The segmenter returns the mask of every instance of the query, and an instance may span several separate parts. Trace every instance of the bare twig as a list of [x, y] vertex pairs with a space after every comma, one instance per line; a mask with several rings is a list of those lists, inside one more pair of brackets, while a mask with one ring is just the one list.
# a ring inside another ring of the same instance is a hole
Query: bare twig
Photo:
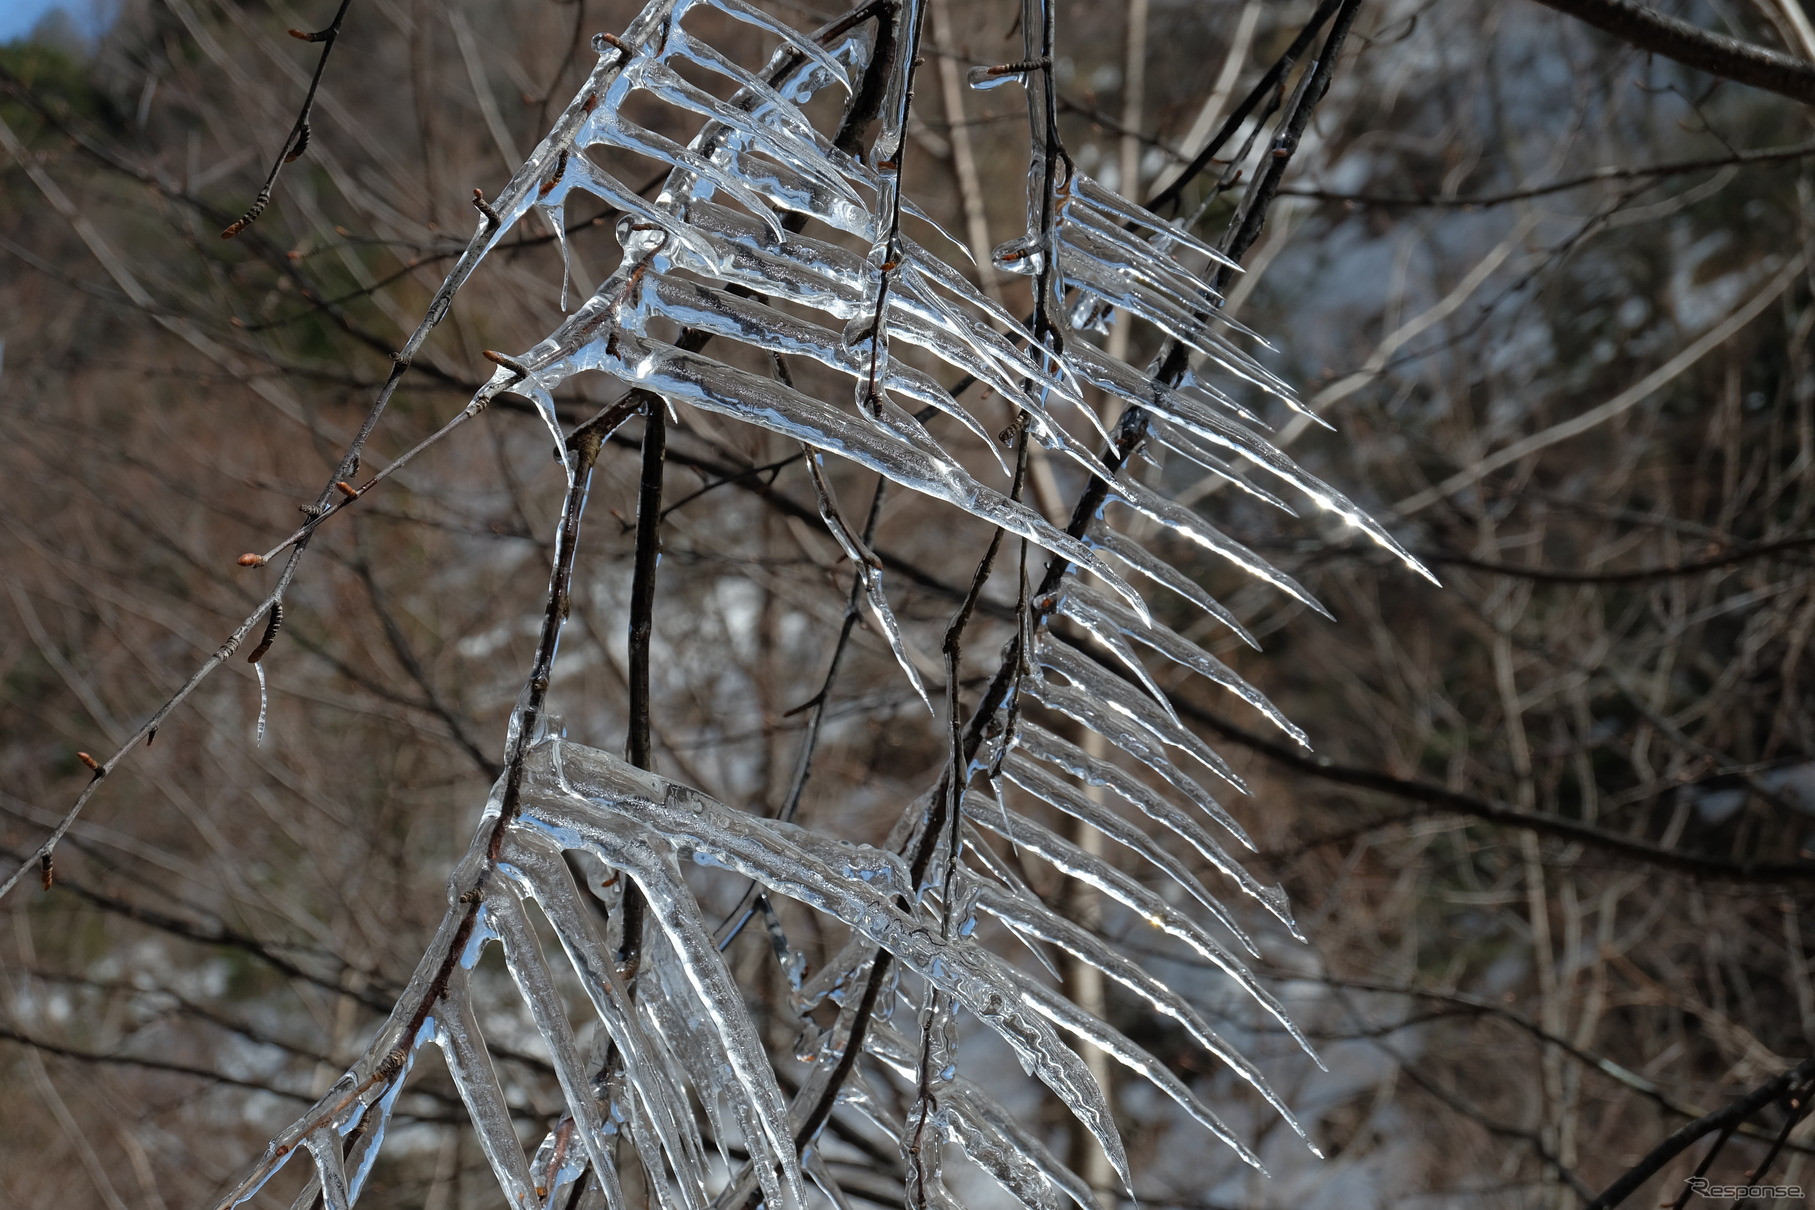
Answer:
[[1717, 77], [1779, 94], [1806, 104], [1815, 104], [1815, 64], [1709, 31], [1630, 0], [1537, 0], [1547, 6], [1582, 21], [1645, 52], [1657, 54]]
[[1559, 442], [1587, 432], [1652, 396], [1748, 325], [1802, 279], [1807, 263], [1806, 253], [1790, 257], [1755, 295], [1647, 376], [1609, 400], [1481, 458], [1435, 485], [1408, 496], [1392, 508], [1399, 516], [1406, 517], [1508, 465]]
[[1372, 790], [1489, 822], [1579, 843], [1694, 877], [1745, 883], [1801, 885], [1815, 883], [1815, 862], [1780, 863], [1730, 860], [1656, 846], [1610, 830], [1564, 818], [1534, 814], [1427, 783], [1400, 778], [1380, 771], [1336, 764], [1326, 758], [1308, 756], [1239, 727], [1183, 697], [1174, 703], [1181, 715], [1288, 768], [1334, 783]]
[[301, 157], [308, 147], [311, 135], [310, 118], [328, 59], [338, 39], [342, 23], [353, 0], [342, 0], [330, 24], [321, 30], [310, 32], [292, 29], [289, 36], [305, 41], [322, 44], [322, 49], [298, 114], [252, 205], [241, 217], [221, 231], [221, 239], [232, 239], [258, 219], [270, 201], [276, 180], [285, 165]]
[[1502, 576], [1561, 584], [1628, 584], [1689, 577], [1761, 559], [1815, 547], [1815, 535], [1806, 534], [1782, 539], [1734, 547], [1720, 554], [1697, 560], [1657, 567], [1617, 571], [1580, 571], [1551, 567], [1518, 565], [1479, 559], [1453, 552], [1419, 550], [1418, 557], [1430, 563], [1468, 568]]
[[1337, 203], [1388, 208], [1445, 208], [1464, 209], [1487, 208], [1554, 195], [1598, 184], [1654, 180], [1742, 166], [1789, 163], [1815, 156], [1815, 143], [1807, 142], [1778, 147], [1747, 150], [1716, 157], [1707, 157], [1632, 167], [1607, 166], [1547, 183], [1483, 194], [1463, 195], [1400, 195], [1338, 192], [1307, 187], [1281, 187], [1280, 195]]
[[1815, 1057], [1804, 1060], [1788, 1071], [1761, 1085], [1734, 1104], [1688, 1123], [1671, 1133], [1617, 1180], [1587, 1204], [1586, 1210], [1608, 1210], [1620, 1204], [1667, 1164], [1701, 1138], [1711, 1133], [1721, 1132], [1723, 1139], [1736, 1127], [1785, 1095], [1815, 1080]]
[[1209, 141], [1174, 178], [1146, 201], [1148, 208], [1155, 209], [1178, 202], [1185, 188], [1213, 163], [1218, 153], [1259, 105], [1278, 89], [1338, 7], [1340, 0], [1321, 0], [1320, 4], [1292, 42], [1229, 115]]

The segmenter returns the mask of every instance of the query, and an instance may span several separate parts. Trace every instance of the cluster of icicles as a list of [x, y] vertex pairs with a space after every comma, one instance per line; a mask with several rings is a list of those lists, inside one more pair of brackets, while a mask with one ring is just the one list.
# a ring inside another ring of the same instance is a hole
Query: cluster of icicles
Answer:
[[[1108, 503], [1164, 527], [1319, 610], [1309, 593], [1254, 552], [1095, 454], [1111, 433], [1088, 399], [1099, 396], [1144, 409], [1150, 440], [1264, 500], [1287, 507], [1236, 463], [1274, 477], [1417, 566], [1367, 515], [1272, 446], [1237, 393], [1294, 402], [1290, 389], [1240, 349], [1205, 274], [1225, 263], [1214, 249], [1072, 170], [1047, 175], [1036, 147], [1031, 182], [1057, 181], [1055, 197], [1030, 197], [1028, 233], [997, 250], [997, 266], [1048, 282], [1052, 337], [1043, 342], [946, 260], [902, 234], [896, 214], [924, 217], [900, 192], [896, 160], [841, 154], [802, 110], [824, 88], [850, 91], [871, 50], [874, 22], [806, 36], [738, 0], [657, 0], [621, 36], [598, 39], [598, 64], [553, 128], [496, 199], [404, 354], [410, 357], [482, 258], [536, 210], [559, 235], [574, 190], [618, 209], [622, 264], [543, 341], [502, 364], [471, 406], [509, 390], [538, 402], [559, 444], [552, 391], [584, 370], [789, 437], [1016, 534], [1072, 564], [1051, 611], [1077, 625], [1127, 677], [1041, 624], [1020, 693], [1098, 736], [1144, 772], [1141, 776], [1022, 717], [977, 762], [1061, 814], [1091, 825], [1179, 895], [1168, 896], [982, 789], [969, 791], [954, 878], [918, 888], [898, 853], [754, 816], [550, 734], [528, 749], [517, 815], [499, 829], [500, 791], [449, 887], [449, 913], [391, 1019], [340, 1083], [283, 1134], [222, 1206], [245, 1202], [299, 1149], [314, 1163], [303, 1198], [340, 1210], [358, 1200], [419, 1047], [437, 1044], [509, 1205], [623, 1207], [616, 1163], [629, 1147], [651, 1203], [678, 1210], [796, 1210], [815, 1184], [837, 1207], [847, 1204], [816, 1137], [797, 1136], [851, 1035], [855, 996], [883, 952], [893, 968], [861, 1035], [868, 1059], [843, 1074], [837, 1109], [900, 1139], [905, 1131], [871, 1081], [889, 1077], [926, 1092], [917, 1112], [934, 1145], [917, 1159], [915, 1202], [957, 1205], [940, 1179], [937, 1151], [953, 1144], [1029, 1208], [1096, 1210], [1092, 1190], [950, 1057], [951, 1020], [893, 1024], [897, 999], [962, 1012], [999, 1036], [1095, 1138], [1125, 1186], [1132, 1182], [1110, 1104], [1075, 1045], [1085, 1040], [1157, 1088], [1253, 1165], [1259, 1160], [1163, 1061], [979, 939], [980, 915], [1028, 945], [1093, 965], [1249, 1083], [1298, 1128], [1259, 1072], [1186, 999], [1094, 930], [1055, 914], [991, 848], [991, 832], [1118, 905], [1227, 975], [1304, 1042], [1235, 951], [1253, 949], [1237, 920], [1180, 854], [1194, 854], [1291, 928], [1282, 894], [1253, 880], [1200, 818], [1245, 845], [1248, 838], [1187, 765], [1186, 757], [1239, 789], [1231, 768], [1182, 723], [1144, 665], [1140, 648], [1228, 687], [1301, 743], [1304, 736], [1253, 687], [1201, 647], [1154, 619], [1130, 574], [1180, 595], [1253, 644], [1238, 620], [1194, 582], [1098, 515], [1081, 537], [972, 475], [925, 426], [940, 414], [1001, 458], [991, 433], [922, 365], [934, 361], [1012, 401], [1041, 450], [1109, 483]], [[807, 976], [801, 955], [784, 949], [809, 1077], [790, 1100], [683, 869], [714, 866], [850, 928], [850, 943]], [[560, 1080], [567, 1111], [526, 1156], [469, 993], [470, 972], [495, 943]], [[676, 329], [827, 368], [853, 381], [853, 398], [832, 402], [661, 338]], [[1173, 385], [1112, 357], [1090, 338], [1119, 310], [1154, 326], [1195, 353], [1198, 368]], [[781, 44], [766, 66], [750, 71], [687, 31], [687, 14], [705, 8], [755, 27]], [[627, 877], [650, 905], [635, 989], [622, 982], [610, 929]], [[864, 578], [873, 612], [921, 696], [877, 571], [827, 506], [827, 520]], [[664, 190], [648, 201], [587, 155], [591, 147], [629, 153], [670, 170]], [[629, 120], [633, 91], [695, 117], [700, 132], [685, 146]], [[899, 148], [910, 98], [902, 54], [875, 146]], [[593, 1014], [576, 1024], [558, 992], [557, 961], [583, 986]], [[891, 844], [904, 847], [928, 811], [911, 803]], [[690, 81], [703, 73], [729, 82], [726, 100]], [[984, 71], [979, 86], [1039, 81]], [[814, 1028], [807, 1014], [829, 1004], [835, 1025]], [[788, 216], [810, 216], [824, 236], [804, 235]], [[900, 27], [919, 29], [918, 5], [906, 3]]]

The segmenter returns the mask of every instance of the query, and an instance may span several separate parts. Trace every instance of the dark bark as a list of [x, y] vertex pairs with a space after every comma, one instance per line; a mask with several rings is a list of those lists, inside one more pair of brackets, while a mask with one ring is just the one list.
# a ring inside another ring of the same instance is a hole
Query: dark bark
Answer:
[[1590, 25], [1638, 49], [1667, 58], [1710, 75], [1782, 95], [1806, 104], [1815, 104], [1815, 63], [1714, 33], [1629, 0], [1537, 0], [1542, 3]]

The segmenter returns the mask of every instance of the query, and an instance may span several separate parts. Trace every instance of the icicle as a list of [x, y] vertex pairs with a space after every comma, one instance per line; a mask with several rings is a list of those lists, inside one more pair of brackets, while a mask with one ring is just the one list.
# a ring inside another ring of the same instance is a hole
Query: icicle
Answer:
[[396, 1102], [413, 1065], [416, 1052], [422, 1042], [428, 1040], [430, 1030], [419, 1031], [418, 1042], [407, 1051], [402, 1066], [391, 1079], [385, 1091], [368, 1113], [364, 1130], [348, 1157], [350, 1170], [348, 1184], [350, 1200], [357, 1201], [376, 1163], [394, 1113]]
[[326, 1210], [351, 1210], [352, 1204], [340, 1149], [341, 1145], [338, 1136], [326, 1131], [318, 1131], [309, 1135], [304, 1141], [316, 1166], [321, 1202]]
[[921, 677], [908, 651], [905, 639], [881, 585], [880, 560], [849, 527], [839, 511], [832, 490], [821, 469], [819, 454], [809, 451], [806, 466], [817, 497], [820, 514], [829, 531], [856, 569], [875, 625], [884, 635], [899, 665], [930, 714], [936, 716]]
[[268, 703], [267, 683], [263, 662], [253, 664], [259, 687], [259, 709], [257, 717], [255, 736], [255, 744], [262, 747], [265, 738]]
[[[1240, 962], [1198, 923], [1100, 857], [1090, 853], [1034, 821], [1023, 816], [1017, 818], [1017, 828], [1024, 833], [1026, 846], [1061, 872], [1092, 887], [1129, 908], [1152, 927], [1180, 939], [1206, 959], [1220, 966], [1227, 963], [1234, 967], [1228, 973], [1241, 969]], [[1256, 952], [1251, 941], [1220, 903], [1213, 909], [1220, 923], [1230, 930], [1250, 953]], [[994, 830], [993, 823], [985, 820], [982, 826]]]
[[[1292, 919], [1286, 895], [1281, 888], [1263, 886], [1186, 813], [1148, 785], [1107, 761], [1100, 761], [1062, 739], [1032, 724], [1024, 726], [1018, 752], [1054, 766], [1088, 784], [1106, 786], [1155, 821], [1185, 840], [1220, 871], [1268, 908], [1298, 939], [1303, 939]], [[1238, 822], [1211, 799], [1207, 811], [1251, 851], [1256, 847]]]
[[1166, 874], [1220, 919], [1226, 919], [1232, 930], [1240, 934], [1228, 912], [1177, 856], [1112, 810], [1098, 803], [1024, 758], [1012, 756], [1003, 765], [1004, 774], [1029, 793], [1093, 828], [1135, 853]]
[[1061, 643], [1048, 640], [1037, 645], [1035, 653], [1038, 663], [1060, 673], [1071, 685], [1062, 686], [1043, 676], [1031, 688], [1043, 702], [1071, 715], [1163, 773], [1147, 752], [1165, 762], [1163, 753], [1155, 752], [1143, 736], [1187, 752], [1244, 793], [1246, 786], [1225, 760], [1171, 714], [1158, 708], [1143, 695], [1133, 692], [1131, 685]]
[[1123, 478], [1112, 486], [1113, 497], [1158, 523], [1174, 530], [1253, 575], [1277, 587], [1321, 615], [1333, 621], [1335, 617], [1305, 589], [1244, 545], [1222, 534], [1200, 514], [1163, 497], [1140, 484]]
[[1198, 584], [1180, 571], [1118, 532], [1100, 523], [1087, 534], [1087, 540], [1104, 550], [1157, 584], [1162, 585], [1201, 608], [1226, 626], [1255, 651], [1261, 649], [1258, 641], [1229, 610], [1214, 599]]
[[[1060, 612], [1075, 622], [1112, 655], [1147, 692], [1152, 701], [1176, 721], [1178, 716], [1168, 697], [1152, 678], [1128, 641], [1123, 630], [1101, 615], [1077, 605], [1067, 610], [1065, 603], [1076, 586], [1076, 576], [1060, 590]], [[1065, 643], [1049, 630], [1040, 637], [1043, 644]]]
[[[1121, 196], [1083, 173], [1074, 173], [1070, 182], [1071, 196], [1066, 206], [1067, 216], [1085, 215], [1105, 227], [1117, 227], [1126, 223], [1145, 227], [1162, 240], [1159, 251], [1165, 251], [1165, 245], [1176, 243], [1189, 248], [1219, 265], [1241, 272], [1243, 268], [1212, 246], [1197, 238], [1185, 227], [1168, 221]], [[1099, 218], [1092, 210], [1103, 211]]]
[[[700, 794], [632, 768], [606, 754], [556, 741], [530, 755], [525, 795], [537, 784], [546, 784], [550, 762], [558, 763], [561, 795], [534, 794], [534, 811], [549, 826], [582, 838], [608, 863], [632, 871], [658, 909], [654, 918], [668, 923], [679, 873], [652, 828], [692, 852], [694, 860], [723, 866], [839, 919], [885, 947], [913, 972], [938, 986], [1012, 1045], [1025, 1068], [1053, 1090], [1094, 1136], [1126, 1180], [1126, 1158], [1103, 1092], [1079, 1056], [1059, 1040], [1045, 1021], [1024, 1011], [1020, 999], [1005, 993], [999, 962], [966, 938], [944, 943], [917, 918], [896, 907], [897, 892], [881, 890], [865, 879], [846, 876], [808, 851], [838, 843], [790, 824], [744, 816]], [[727, 1009], [713, 1017], [725, 1034], [735, 1064], [762, 1054], [753, 1029], [744, 1014]], [[688, 972], [710, 984], [723, 966], [702, 924], [697, 944], [687, 942]], [[696, 922], [673, 911], [675, 926], [691, 931]], [[595, 812], [598, 807], [612, 813], [608, 828]]]
[[971, 89], [982, 91], [992, 90], [1010, 84], [1023, 83], [1028, 69], [1021, 65], [978, 66], [970, 68], [966, 74], [966, 82]]
[[[1027, 1000], [1058, 1025], [1094, 1045], [1168, 1095], [1203, 1126], [1259, 1171], [1266, 1173], [1255, 1154], [1234, 1135], [1215, 1113], [1207, 1108], [1171, 1070], [1120, 1032], [1058, 994], [1015, 972]], [[1282, 1107], [1276, 1095], [1263, 1088], [1262, 1092], [1303, 1138], [1303, 1130]]]
[[564, 1115], [544, 1138], [531, 1159], [530, 1170], [537, 1194], [545, 1207], [562, 1204], [561, 1194], [586, 1173], [589, 1160], [586, 1148], [572, 1146], [575, 1124], [572, 1117]]
[[559, 299], [559, 309], [565, 314], [569, 309], [570, 288], [573, 276], [573, 256], [565, 228], [564, 209], [558, 205], [546, 205], [540, 208], [552, 231], [559, 250], [562, 264], [562, 275]]
[[[1019, 875], [997, 857], [974, 824], [965, 822], [965, 854], [977, 861], [1012, 893], [1037, 898], [1036, 894]], [[1062, 974], [1042, 945], [1011, 923], [1005, 923], [1010, 932], [1056, 981], [1064, 979]], [[1012, 818], [998, 797], [994, 805], [1001, 828], [991, 828], [1000, 836], [1013, 831]]]
[[[517, 905], [499, 896], [488, 913], [503, 941], [508, 968], [537, 1029], [549, 1051], [576, 1130], [597, 1178], [602, 1181], [609, 1208], [619, 1210], [623, 1203], [615, 1163], [605, 1137], [607, 1129], [563, 1007], [539, 945]], [[660, 1172], [657, 1155], [644, 1155], [645, 1165], [653, 1172]]]
[[589, 342], [558, 363], [554, 356], [532, 367], [539, 373], [598, 368], [675, 400], [752, 423], [861, 464], [917, 492], [952, 504], [977, 517], [1027, 539], [1095, 573], [1136, 608], [1146, 608], [1136, 592], [1085, 544], [1065, 533], [1029, 507], [979, 483], [930, 438], [911, 439], [902, 427], [877, 425], [769, 379], [654, 340], [619, 331], [611, 342]]
[[443, 1050], [448, 1071], [466, 1107], [482, 1149], [507, 1200], [518, 1206], [532, 1206], [534, 1184], [494, 1067], [465, 994], [465, 973], [458, 973], [450, 982], [450, 999], [456, 1001], [440, 1016], [437, 1040]]
[[815, 1147], [803, 1157], [803, 1170], [833, 1205], [833, 1210], [855, 1210], [854, 1206], [846, 1196], [844, 1191], [831, 1172], [820, 1151]]
[[1223, 479], [1245, 494], [1295, 517], [1297, 513], [1285, 500], [1257, 484], [1229, 462], [1210, 453], [1184, 433], [1179, 427], [1156, 419], [1150, 430], [1160, 443], [1182, 455], [1189, 461]]
[[[1013, 1115], [974, 1082], [959, 1074], [946, 1089], [944, 1107], [950, 1128], [961, 1129], [989, 1148], [1010, 1152], [1024, 1158], [1047, 1181], [1067, 1195], [1082, 1210], [1101, 1210], [1096, 1195], [1036, 1138], [1020, 1126]], [[895, 1029], [885, 1024], [872, 1027], [866, 1034], [865, 1050], [906, 1081], [914, 1079], [917, 1056], [915, 1046]], [[887, 1134], [899, 1138], [905, 1129], [880, 1106], [865, 1103], [862, 1110]], [[949, 1135], [982, 1165], [996, 1175], [991, 1161], [971, 1153], [964, 1139]], [[1024, 1168], [1012, 1178], [1021, 1181], [1028, 1175]]]
[[[923, 989], [924, 1001], [920, 1016], [920, 1048], [916, 1077], [916, 1095], [900, 1142], [906, 1173], [905, 1186], [911, 1190], [936, 1185], [942, 1181], [942, 1156], [945, 1131], [940, 1104], [944, 1091], [957, 1076], [956, 1055], [957, 1037], [950, 998], [930, 984]], [[910, 1192], [909, 1205], [915, 1204]]]
[[[1075, 581], [1064, 590], [1059, 609], [1098, 636], [1110, 632], [1132, 638], [1178, 664], [1234, 692], [1307, 750], [1310, 746], [1308, 736], [1254, 686], [1210, 654], [1161, 623], [1136, 617], [1132, 612]], [[1142, 672], [1142, 679], [1163, 703], [1163, 699]], [[1118, 651], [1126, 663], [1133, 658]]]
[[[1014, 1116], [988, 1096], [980, 1087], [965, 1080], [947, 1093], [947, 1110], [954, 1127], [952, 1139], [1017, 1197], [1040, 1197], [1033, 1187], [1035, 1179], [1064, 1193], [1081, 1210], [1098, 1210], [1100, 1203], [1087, 1184], [1054, 1156], [1034, 1135], [1020, 1127]], [[1043, 1199], [1030, 1204], [1044, 1207], [1051, 1203]]]

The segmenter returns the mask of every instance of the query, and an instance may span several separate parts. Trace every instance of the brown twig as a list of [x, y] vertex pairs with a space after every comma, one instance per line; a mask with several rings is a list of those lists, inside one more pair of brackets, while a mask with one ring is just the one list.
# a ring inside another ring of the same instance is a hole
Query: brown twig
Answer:
[[1659, 55], [1711, 75], [1782, 95], [1805, 104], [1815, 104], [1815, 64], [1782, 53], [1708, 31], [1630, 0], [1537, 0], [1543, 4], [1590, 25], [1642, 51]]
[[[1815, 1080], [1815, 1058], [1810, 1058], [1762, 1085], [1734, 1104], [1688, 1123], [1674, 1131], [1588, 1204], [1585, 1210], [1608, 1210], [1620, 1204], [1667, 1164], [1701, 1138], [1711, 1133], [1722, 1132], [1723, 1139], [1739, 1125], [1787, 1093]], [[1712, 1149], [1703, 1166], [1703, 1170], [1715, 1154]]]
[[1742, 166], [1793, 162], [1815, 156], [1815, 141], [1781, 147], [1756, 149], [1720, 156], [1633, 167], [1608, 166], [1544, 184], [1484, 194], [1468, 195], [1390, 195], [1366, 193], [1343, 193], [1307, 187], [1281, 187], [1280, 195], [1335, 203], [1390, 208], [1486, 208], [1543, 197], [1603, 183], [1649, 180]]
[[1804, 885], [1815, 883], [1815, 862], [1768, 862], [1736, 861], [1661, 847], [1610, 830], [1560, 817], [1539, 815], [1428, 783], [1397, 777], [1378, 770], [1342, 765], [1273, 742], [1236, 725], [1186, 698], [1173, 702], [1181, 715], [1227, 739], [1236, 742], [1280, 765], [1332, 783], [1367, 789], [1503, 826], [1514, 827], [1601, 850], [1698, 878], [1747, 883]]
[[1334, 12], [1340, 0], [1321, 0], [1320, 4], [1292, 42], [1224, 121], [1217, 131], [1171, 182], [1148, 199], [1147, 208], [1156, 210], [1162, 206], [1177, 203], [1187, 186], [1213, 163], [1217, 154], [1260, 104], [1278, 89]]
[[321, 30], [309, 32], [291, 29], [289, 35], [303, 41], [322, 44], [322, 50], [298, 114], [253, 203], [243, 215], [220, 232], [221, 239], [232, 239], [256, 221], [270, 202], [275, 183], [284, 166], [302, 156], [308, 147], [311, 135], [310, 118], [328, 59], [338, 39], [343, 20], [353, 0], [342, 0], [329, 26]]

